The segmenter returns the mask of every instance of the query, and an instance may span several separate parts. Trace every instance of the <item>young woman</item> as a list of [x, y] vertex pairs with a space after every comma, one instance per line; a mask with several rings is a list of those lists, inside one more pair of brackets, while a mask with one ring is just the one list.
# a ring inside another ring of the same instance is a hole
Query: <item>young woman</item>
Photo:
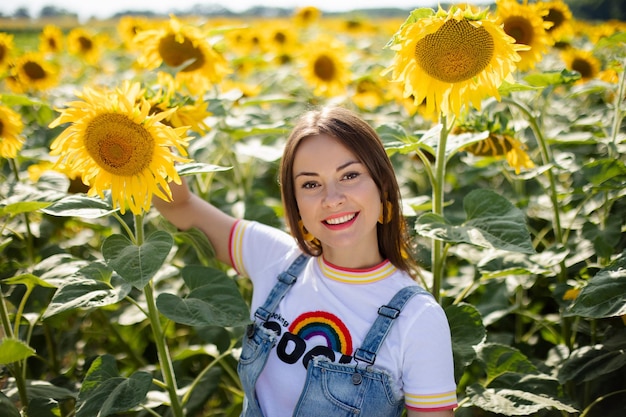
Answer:
[[251, 279], [254, 287], [251, 310], [255, 324], [248, 327], [238, 368], [245, 394], [243, 416], [329, 416], [399, 416], [406, 407], [408, 416], [451, 417], [456, 403], [455, 386], [449, 325], [442, 309], [428, 292], [417, 286], [412, 276], [415, 266], [408, 254], [408, 241], [401, 211], [399, 189], [392, 166], [375, 130], [353, 112], [340, 108], [326, 108], [305, 113], [299, 120], [287, 141], [280, 168], [280, 183], [289, 234], [262, 224], [233, 218], [191, 193], [185, 185], [174, 187], [172, 203], [155, 200], [155, 205], [161, 214], [181, 229], [196, 227], [205, 233], [213, 245], [218, 258]]

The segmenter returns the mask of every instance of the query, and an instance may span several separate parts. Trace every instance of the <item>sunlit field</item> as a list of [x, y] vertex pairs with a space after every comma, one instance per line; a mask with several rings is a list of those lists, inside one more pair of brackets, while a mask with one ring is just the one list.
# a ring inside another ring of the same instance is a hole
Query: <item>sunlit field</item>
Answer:
[[577, 20], [563, 1], [527, 2], [501, 0], [489, 8], [469, 6], [417, 10], [394, 19], [355, 14], [329, 16], [310, 6], [283, 18], [130, 17], [84, 25], [50, 21], [39, 26], [0, 28], [0, 416], [33, 416], [239, 416], [243, 394], [236, 370], [242, 335], [249, 320], [250, 282], [216, 260], [210, 244], [200, 230], [179, 231], [152, 207], [152, 198], [171, 199], [170, 184], [184, 177], [194, 192], [228, 213], [285, 229], [277, 177], [282, 147], [297, 116], [316, 106], [339, 105], [356, 111], [375, 127], [393, 161], [402, 190], [404, 214], [410, 226], [413, 256], [420, 266], [419, 281], [444, 306], [452, 332], [458, 403], [455, 416], [584, 416], [623, 417], [626, 413], [626, 156], [625, 101], [626, 22]]

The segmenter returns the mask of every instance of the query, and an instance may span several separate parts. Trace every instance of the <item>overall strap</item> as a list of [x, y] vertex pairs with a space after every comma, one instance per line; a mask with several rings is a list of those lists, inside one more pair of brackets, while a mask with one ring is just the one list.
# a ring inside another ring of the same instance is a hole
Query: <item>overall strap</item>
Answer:
[[365, 337], [362, 346], [355, 351], [354, 358], [358, 361], [363, 361], [371, 365], [375, 362], [376, 355], [393, 324], [393, 320], [399, 316], [401, 311], [408, 301], [415, 295], [419, 293], [431, 294], [417, 285], [413, 285], [403, 288], [397, 292], [388, 304], [381, 306], [378, 311], [378, 316]]
[[293, 262], [286, 271], [284, 271], [278, 275], [277, 281], [263, 305], [258, 308], [255, 313], [255, 317], [263, 322], [267, 321], [270, 316], [276, 309], [279, 303], [290, 288], [296, 281], [298, 276], [306, 264], [308, 259], [308, 255], [301, 254]]

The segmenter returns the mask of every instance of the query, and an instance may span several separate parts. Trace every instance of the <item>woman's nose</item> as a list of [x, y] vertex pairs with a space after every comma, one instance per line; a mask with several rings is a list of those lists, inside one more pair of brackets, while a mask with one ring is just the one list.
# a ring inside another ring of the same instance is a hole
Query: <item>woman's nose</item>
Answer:
[[326, 186], [326, 192], [324, 196], [323, 203], [325, 207], [335, 207], [341, 205], [345, 201], [345, 197], [343, 193], [337, 187], [333, 186]]

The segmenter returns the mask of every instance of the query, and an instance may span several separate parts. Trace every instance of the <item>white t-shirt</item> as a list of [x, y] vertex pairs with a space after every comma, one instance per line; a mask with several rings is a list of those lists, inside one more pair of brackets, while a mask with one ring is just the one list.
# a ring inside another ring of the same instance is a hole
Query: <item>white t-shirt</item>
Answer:
[[[303, 361], [311, 357], [307, 354], [313, 347], [322, 346], [333, 350], [320, 348], [336, 362], [354, 363], [351, 357], [361, 345], [367, 332], [377, 317], [378, 308], [391, 300], [400, 289], [415, 283], [408, 275], [386, 261], [370, 269], [348, 270], [329, 264], [322, 256], [311, 259], [268, 321], [274, 329], [280, 329], [279, 340], [256, 384], [257, 395], [264, 415], [275, 417], [292, 415], [304, 385], [306, 370]], [[393, 325], [376, 357], [375, 367], [387, 370], [404, 393], [406, 406], [421, 411], [450, 409], [456, 407], [456, 397], [450, 333], [447, 319], [440, 305], [429, 295], [417, 294], [407, 304]], [[257, 308], [265, 302], [278, 277], [301, 252], [291, 235], [257, 222], [237, 221], [231, 233], [231, 260], [238, 273], [250, 278], [254, 286], [251, 308], [252, 319]], [[318, 347], [314, 353], [321, 353]]]

